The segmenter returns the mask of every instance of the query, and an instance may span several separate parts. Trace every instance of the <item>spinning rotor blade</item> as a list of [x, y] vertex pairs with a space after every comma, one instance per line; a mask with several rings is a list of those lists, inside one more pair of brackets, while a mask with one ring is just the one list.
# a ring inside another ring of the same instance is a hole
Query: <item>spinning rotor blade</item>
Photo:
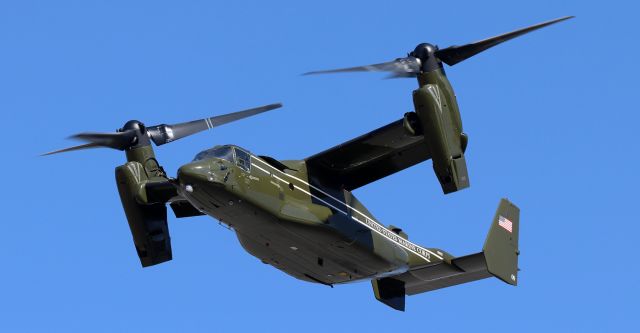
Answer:
[[88, 142], [88, 143], [46, 153], [42, 156], [77, 150], [93, 148], [109, 148], [121, 150], [129, 149], [138, 145], [149, 145], [149, 139], [159, 146], [196, 133], [218, 126], [268, 111], [282, 107], [282, 103], [276, 103], [233, 113], [187, 122], [170, 125], [163, 124], [146, 128], [141, 122], [133, 120], [126, 123], [123, 128], [117, 132], [109, 133], [100, 133], [90, 132], [77, 134], [70, 137], [71, 138]]
[[206, 130], [231, 122], [262, 113], [268, 111], [282, 107], [282, 103], [276, 103], [246, 110], [208, 118], [187, 122], [170, 125], [163, 124], [147, 128], [147, 132], [153, 142], [159, 146], [188, 136]]
[[95, 148], [101, 147], [100, 145], [93, 143], [89, 143], [81, 145], [66, 148], [41, 154], [40, 156], [44, 156], [56, 154], [71, 151]]
[[71, 138], [89, 142], [94, 144], [100, 147], [106, 147], [121, 150], [123, 150], [136, 143], [136, 135], [135, 131], [129, 130], [124, 131], [112, 133], [100, 133], [90, 132], [77, 134], [70, 137]]
[[440, 60], [450, 66], [454, 65], [492, 47], [509, 40], [523, 35], [530, 32], [559, 22], [573, 18], [575, 16], [568, 16], [549, 21], [534, 25], [507, 33], [479, 41], [461, 46], [451, 46], [444, 49], [437, 50], [435, 54]]
[[381, 71], [392, 72], [391, 77], [403, 77], [407, 76], [409, 77], [413, 76], [413, 73], [418, 73], [420, 69], [420, 61], [416, 58], [410, 56], [405, 58], [398, 58], [392, 61], [383, 63], [339, 69], [315, 71], [305, 73], [302, 75], [325, 74], [330, 73], [353, 72], [364, 72], [368, 71], [373, 72], [379, 72]]
[[42, 156], [50, 155], [65, 152], [93, 148], [111, 148], [121, 150], [125, 149], [136, 143], [137, 137], [135, 131], [131, 130], [127, 130], [127, 131], [111, 133], [96, 133], [92, 132], [76, 134], [70, 137], [72, 139], [76, 139], [89, 142], [86, 144], [80, 145], [67, 148], [46, 153], [41, 155]]

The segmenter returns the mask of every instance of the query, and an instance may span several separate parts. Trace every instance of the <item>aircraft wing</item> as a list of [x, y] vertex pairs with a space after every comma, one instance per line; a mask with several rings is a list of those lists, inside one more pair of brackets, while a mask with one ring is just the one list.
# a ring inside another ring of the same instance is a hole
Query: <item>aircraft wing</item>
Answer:
[[403, 125], [403, 118], [366, 134], [309, 157], [305, 161], [311, 175], [317, 175], [324, 180], [330, 180], [334, 185], [341, 186], [348, 190], [353, 190], [424, 161], [431, 157], [423, 135], [410, 135]]

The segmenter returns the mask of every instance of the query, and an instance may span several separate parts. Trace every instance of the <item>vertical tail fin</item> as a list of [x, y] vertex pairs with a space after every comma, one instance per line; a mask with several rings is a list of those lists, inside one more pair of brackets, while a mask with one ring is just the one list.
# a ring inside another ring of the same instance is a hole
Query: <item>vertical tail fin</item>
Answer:
[[506, 199], [502, 199], [494, 217], [491, 227], [484, 244], [483, 251], [485, 258], [488, 272], [507, 283], [513, 285], [517, 285], [518, 262], [519, 248], [518, 250], [519, 227], [519, 219], [520, 211], [518, 207]]

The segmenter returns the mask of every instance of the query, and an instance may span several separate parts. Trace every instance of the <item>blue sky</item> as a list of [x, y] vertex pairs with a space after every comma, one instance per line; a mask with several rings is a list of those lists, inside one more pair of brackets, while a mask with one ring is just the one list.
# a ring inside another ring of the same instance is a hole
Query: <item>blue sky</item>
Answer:
[[[637, 257], [639, 161], [636, 143], [639, 115], [637, 106], [638, 8], [632, 1], [528, 1], [389, 2], [375, 1], [273, 1], [23, 1], [0, 2], [0, 116], [4, 131], [2, 174], [4, 182], [0, 251], [0, 331], [98, 331], [242, 331], [287, 332], [443, 330], [504, 332], [552, 330], [575, 331], [636, 330], [639, 289]], [[152, 268], [141, 269], [115, 187], [113, 169], [125, 160], [118, 151], [92, 150], [42, 158], [37, 154], [73, 144], [63, 138], [81, 131], [112, 131], [133, 118], [152, 124], [179, 122], [280, 101], [285, 108], [155, 149], [160, 161], [171, 174], [199, 151], [216, 144], [233, 143], [281, 159], [300, 159], [395, 120], [412, 109], [413, 80], [382, 80], [378, 73], [307, 77], [298, 74], [311, 70], [383, 62], [406, 54], [422, 41], [445, 46], [470, 42], [567, 14], [578, 17], [504, 44], [446, 70], [456, 91], [469, 141], [467, 160], [472, 188], [444, 197], [428, 161], [354, 192], [381, 222], [403, 227], [413, 241], [462, 255], [479, 251], [499, 199], [506, 196], [522, 208], [520, 280], [517, 288], [489, 279], [407, 298], [407, 313], [394, 312], [374, 299], [369, 282], [329, 288], [296, 280], [244, 253], [233, 234], [206, 217], [170, 221], [175, 260]]]

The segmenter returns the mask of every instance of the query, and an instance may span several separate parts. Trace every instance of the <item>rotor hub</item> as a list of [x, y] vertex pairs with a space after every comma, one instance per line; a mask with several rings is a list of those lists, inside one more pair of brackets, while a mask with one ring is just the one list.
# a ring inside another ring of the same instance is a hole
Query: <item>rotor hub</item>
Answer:
[[124, 149], [128, 150], [136, 148], [143, 146], [149, 146], [150, 142], [147, 132], [146, 126], [140, 121], [136, 120], [131, 120], [126, 122], [122, 128], [117, 131], [123, 133], [129, 132], [131, 136], [129, 143]]
[[412, 56], [418, 58], [423, 61], [428, 59], [428, 58], [433, 56], [438, 47], [428, 43], [422, 43], [418, 45], [417, 45], [415, 49], [409, 54]]
[[118, 131], [120, 132], [124, 132], [129, 130], [133, 130], [141, 132], [143, 132], [146, 130], [145, 125], [141, 122], [137, 120], [131, 120], [127, 122], [126, 122], [124, 126]]
[[438, 49], [438, 47], [428, 43], [422, 43], [417, 45], [415, 49], [409, 55], [416, 58], [420, 60], [421, 72], [429, 72], [443, 67], [441, 62], [435, 55], [435, 53]]

